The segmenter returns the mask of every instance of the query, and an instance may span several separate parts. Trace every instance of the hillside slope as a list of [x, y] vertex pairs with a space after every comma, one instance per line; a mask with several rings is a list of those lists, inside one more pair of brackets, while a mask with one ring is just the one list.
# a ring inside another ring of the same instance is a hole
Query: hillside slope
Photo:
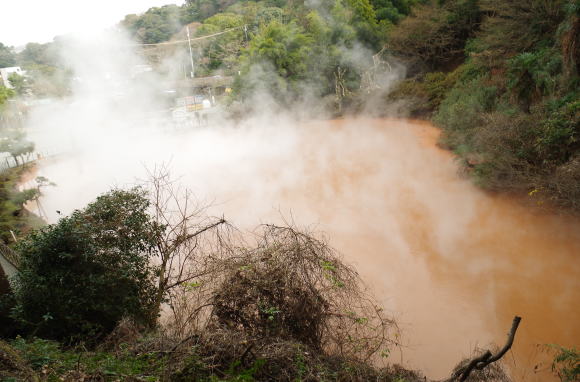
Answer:
[[412, 16], [404, 20], [389, 35], [388, 47], [408, 63], [411, 76], [399, 86], [392, 97], [411, 99], [412, 111], [421, 115], [432, 114], [434, 122], [444, 130], [443, 144], [456, 152], [462, 160], [465, 167], [479, 185], [490, 190], [524, 193], [536, 204], [550, 204], [575, 212], [580, 212], [580, 115], [579, 60], [580, 6], [577, 1], [508, 0], [499, 2], [490, 0], [449, 0], [427, 3], [414, 9]]

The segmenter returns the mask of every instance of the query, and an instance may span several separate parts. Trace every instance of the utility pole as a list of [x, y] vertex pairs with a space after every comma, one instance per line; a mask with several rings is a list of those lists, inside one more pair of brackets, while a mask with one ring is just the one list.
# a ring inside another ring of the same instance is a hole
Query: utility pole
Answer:
[[191, 78], [194, 78], [194, 66], [192, 49], [190, 36], [189, 27], [189, 26], [186, 27], [188, 41], [189, 47], [190, 57], [191, 69], [191, 73], [190, 71]]

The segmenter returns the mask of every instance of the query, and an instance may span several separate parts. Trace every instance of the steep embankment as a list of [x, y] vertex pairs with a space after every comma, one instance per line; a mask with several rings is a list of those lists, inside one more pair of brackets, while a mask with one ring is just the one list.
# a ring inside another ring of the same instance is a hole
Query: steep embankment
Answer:
[[419, 114], [432, 113], [434, 122], [443, 129], [442, 143], [459, 155], [475, 182], [486, 189], [527, 194], [533, 203], [555, 205], [573, 212], [580, 212], [580, 126], [579, 56], [580, 10], [576, 1], [562, 0], [552, 1], [518, 0], [498, 1], [482, 0], [449, 0], [429, 3], [415, 8], [413, 14], [398, 25], [389, 35], [388, 47], [410, 65], [410, 76], [390, 97], [409, 99], [412, 111]]

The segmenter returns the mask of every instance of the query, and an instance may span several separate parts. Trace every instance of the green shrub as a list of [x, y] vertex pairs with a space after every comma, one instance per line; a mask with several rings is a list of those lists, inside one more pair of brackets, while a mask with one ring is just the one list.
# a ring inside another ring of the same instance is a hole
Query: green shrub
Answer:
[[543, 159], [544, 163], [552, 163], [558, 165], [567, 162], [574, 155], [580, 151], [580, 100], [579, 93], [572, 93], [565, 97], [553, 101], [549, 101], [541, 112], [540, 117], [544, 118], [539, 126], [535, 130], [537, 155]]
[[556, 91], [559, 81], [558, 75], [562, 70], [562, 59], [558, 51], [551, 49], [543, 49], [535, 51], [521, 53], [508, 61], [507, 84], [509, 90], [514, 93], [519, 100], [523, 101], [527, 111], [534, 98], [538, 99], [545, 95], [551, 95]]
[[428, 93], [431, 107], [436, 110], [440, 105], [442, 101], [443, 101], [462, 75], [466, 66], [462, 65], [452, 72], [448, 73], [438, 72], [432, 72], [425, 75], [424, 86]]
[[13, 311], [14, 317], [33, 333], [45, 338], [69, 341], [83, 340], [93, 342], [110, 332], [121, 318], [127, 316], [144, 325], [153, 325], [156, 319], [151, 309], [155, 294], [154, 271], [149, 259], [154, 253], [154, 239], [156, 227], [147, 213], [149, 202], [144, 193], [139, 188], [128, 191], [114, 190], [101, 196], [83, 210], [73, 212], [70, 217], [62, 218], [59, 222], [32, 233], [18, 244], [17, 249], [21, 257], [20, 272], [13, 282], [16, 305]]
[[[495, 87], [486, 86], [484, 78], [480, 77], [465, 83], [459, 83], [449, 92], [447, 96], [442, 102], [434, 120], [437, 124], [445, 129], [448, 133], [459, 132], [464, 132], [475, 128], [482, 123], [482, 113], [491, 111], [495, 103], [497, 90]], [[453, 144], [466, 143], [458, 141]], [[468, 140], [467, 136], [460, 140]]]

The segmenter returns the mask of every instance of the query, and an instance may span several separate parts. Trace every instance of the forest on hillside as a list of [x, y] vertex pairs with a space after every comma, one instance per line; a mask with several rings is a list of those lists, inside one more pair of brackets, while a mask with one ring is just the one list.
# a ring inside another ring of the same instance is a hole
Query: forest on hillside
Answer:
[[[430, 118], [445, 132], [441, 142], [462, 158], [465, 170], [477, 184], [489, 190], [529, 195], [529, 201], [537, 206], [557, 207], [574, 213], [580, 210], [579, 104], [578, 47], [580, 5], [575, 0], [432, 0], [329, 0], [309, 2], [279, 0], [253, 1], [192, 0], [181, 6], [174, 5], [152, 8], [140, 15], [128, 15], [120, 22], [139, 43], [156, 43], [185, 38], [183, 26], [188, 25], [193, 35], [198, 37], [231, 30], [196, 46], [197, 76], [235, 75], [236, 80], [231, 100], [252, 104], [252, 95], [265, 92], [284, 108], [317, 99], [316, 114], [328, 110], [339, 114], [360, 112], [380, 114], [388, 103], [403, 100], [408, 115]], [[66, 95], [68, 74], [56, 54], [59, 39], [49, 44], [29, 44], [17, 55], [12, 48], [0, 44], [0, 66], [18, 63], [33, 73], [31, 81], [15, 81], [15, 91], [20, 94], [31, 91], [36, 94]], [[403, 62], [407, 78], [386, 94], [377, 81], [377, 62]], [[363, 107], [369, 98], [384, 100], [370, 110]]]
[[477, 184], [489, 190], [527, 194], [534, 205], [547, 204], [578, 212], [580, 208], [580, 126], [579, 60], [580, 5], [573, 1], [491, 1], [482, 0], [429, 3], [416, 8], [413, 16], [401, 22], [389, 36], [389, 47], [406, 60], [411, 68], [408, 79], [402, 82], [392, 97], [412, 98], [413, 113], [432, 115], [434, 122], [444, 130], [442, 144], [451, 149], [462, 159], [465, 167]]

